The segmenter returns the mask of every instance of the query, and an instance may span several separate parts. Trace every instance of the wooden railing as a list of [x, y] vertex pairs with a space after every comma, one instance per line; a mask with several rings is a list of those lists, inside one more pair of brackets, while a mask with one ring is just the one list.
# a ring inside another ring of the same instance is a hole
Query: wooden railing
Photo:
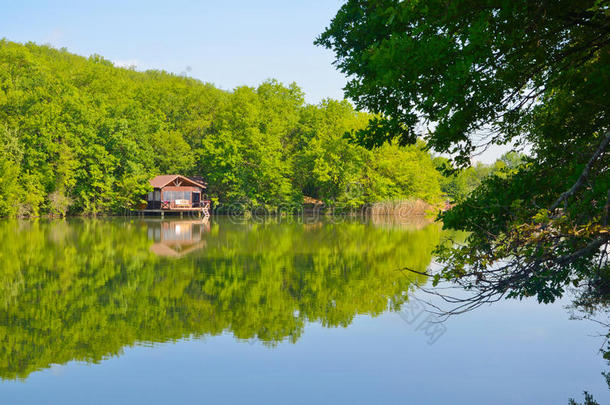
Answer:
[[190, 202], [178, 203], [175, 201], [161, 201], [161, 209], [164, 210], [181, 209], [200, 208], [205, 211], [209, 211], [211, 206], [211, 200], [201, 200], [203, 201], [192, 203], [194, 202]]

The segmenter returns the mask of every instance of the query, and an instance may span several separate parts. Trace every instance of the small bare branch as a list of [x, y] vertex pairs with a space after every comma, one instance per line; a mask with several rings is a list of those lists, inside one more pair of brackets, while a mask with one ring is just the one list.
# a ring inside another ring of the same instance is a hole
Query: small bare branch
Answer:
[[591, 168], [598, 158], [603, 154], [610, 143], [610, 131], [607, 131], [601, 143], [589, 160], [578, 179], [572, 187], [568, 190], [560, 195], [560, 196], [551, 207], [550, 210], [552, 212], [556, 210], [562, 202], [571, 196], [581, 187], [582, 187], [589, 175]]

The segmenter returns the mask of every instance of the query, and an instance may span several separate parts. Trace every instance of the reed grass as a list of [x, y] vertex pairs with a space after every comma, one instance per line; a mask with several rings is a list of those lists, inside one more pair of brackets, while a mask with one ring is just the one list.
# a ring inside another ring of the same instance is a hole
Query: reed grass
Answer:
[[423, 200], [417, 199], [415, 200], [383, 201], [372, 204], [368, 209], [368, 213], [371, 215], [385, 215], [401, 217], [423, 216], [435, 208]]

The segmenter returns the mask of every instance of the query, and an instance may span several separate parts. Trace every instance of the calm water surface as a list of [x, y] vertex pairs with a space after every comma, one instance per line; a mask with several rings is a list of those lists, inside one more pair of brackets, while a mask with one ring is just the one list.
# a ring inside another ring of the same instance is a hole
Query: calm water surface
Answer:
[[79, 220], [0, 223], [0, 404], [40, 404], [299, 403], [528, 404], [566, 404], [569, 397], [580, 399], [582, 390], [591, 391], [600, 403], [610, 403], [610, 395], [600, 373], [606, 366], [598, 352], [601, 342], [595, 324], [570, 320], [564, 302], [546, 306], [527, 301], [508, 301], [451, 319], [441, 326], [426, 321], [428, 314], [419, 314], [417, 286], [427, 284], [427, 278], [397, 271], [404, 266], [423, 271], [432, 263], [432, 248], [446, 237], [438, 225], [419, 221], [399, 224], [384, 220], [231, 222], [221, 218], [206, 222], [191, 220]]

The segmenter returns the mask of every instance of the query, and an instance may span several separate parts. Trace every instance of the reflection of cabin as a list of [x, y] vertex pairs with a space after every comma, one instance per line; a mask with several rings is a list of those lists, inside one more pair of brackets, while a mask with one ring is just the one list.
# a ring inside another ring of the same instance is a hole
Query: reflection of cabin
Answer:
[[150, 184], [153, 188], [153, 191], [149, 192], [146, 198], [147, 203], [144, 212], [158, 212], [162, 214], [165, 212], [194, 212], [199, 214], [203, 213], [208, 217], [209, 211], [210, 201], [205, 198], [205, 193], [207, 189], [207, 184], [198, 178], [175, 175], [160, 175], [150, 180]]
[[155, 242], [150, 248], [151, 252], [159, 256], [172, 257], [181, 257], [187, 254], [205, 247], [206, 242], [203, 238], [203, 234], [210, 229], [208, 220], [191, 220], [189, 221], [164, 221], [148, 224], [148, 239]]

